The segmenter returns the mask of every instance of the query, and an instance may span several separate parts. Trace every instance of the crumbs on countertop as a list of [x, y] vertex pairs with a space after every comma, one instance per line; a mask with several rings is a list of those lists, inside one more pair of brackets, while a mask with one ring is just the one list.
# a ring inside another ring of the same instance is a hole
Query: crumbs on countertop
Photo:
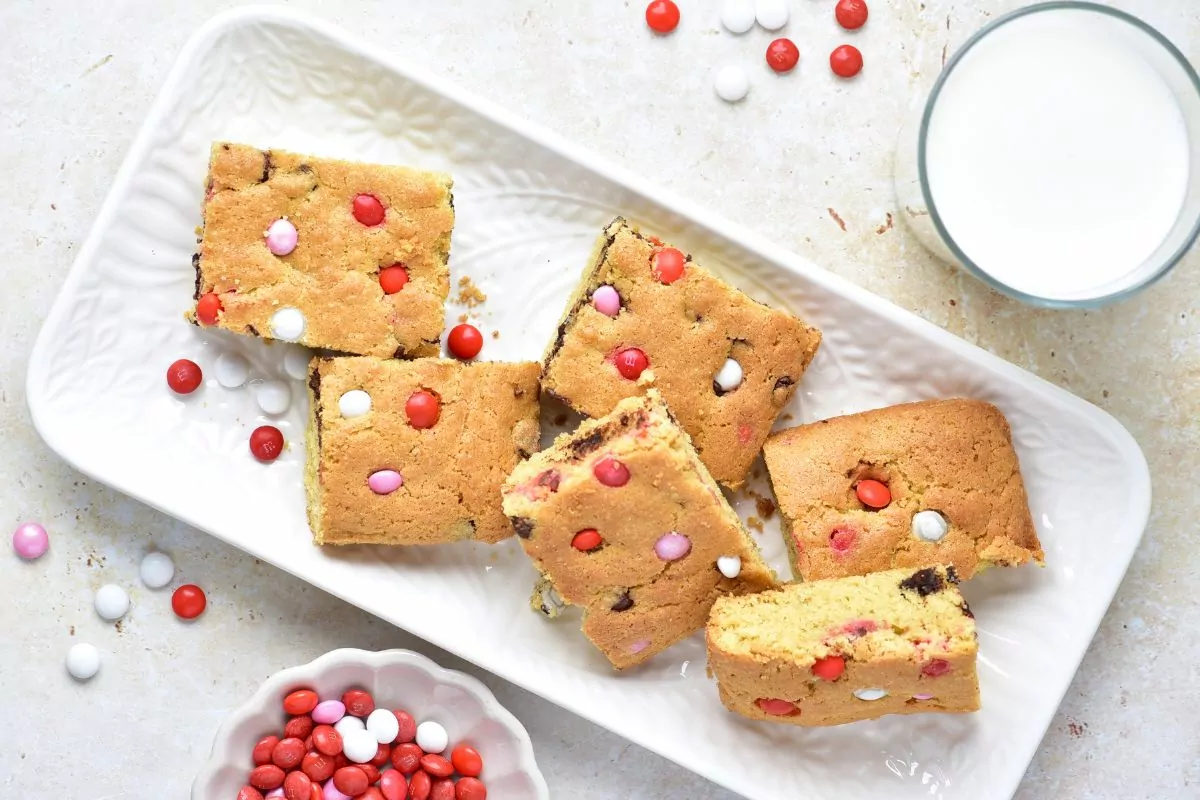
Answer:
[[456, 297], [456, 302], [469, 308], [474, 308], [480, 305], [487, 300], [487, 296], [474, 284], [470, 276], [461, 276], [458, 282], [459, 291]]

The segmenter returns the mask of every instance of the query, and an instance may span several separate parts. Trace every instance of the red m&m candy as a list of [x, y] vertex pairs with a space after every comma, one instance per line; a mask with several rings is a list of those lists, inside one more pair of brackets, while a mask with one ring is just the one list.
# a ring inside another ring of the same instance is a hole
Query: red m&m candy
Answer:
[[787, 716], [799, 713], [799, 709], [792, 703], [783, 699], [771, 698], [761, 698], [756, 700], [756, 704], [764, 713], [774, 716]]
[[359, 194], [353, 199], [352, 213], [356, 220], [362, 224], [369, 227], [376, 226], [382, 223], [385, 217], [385, 209], [380, 200], [371, 194]]
[[845, 667], [845, 659], [840, 656], [829, 656], [816, 660], [811, 668], [812, 673], [823, 680], [828, 681], [834, 681], [843, 674]]
[[776, 72], [781, 73], [789, 72], [798, 64], [800, 53], [796, 45], [789, 38], [780, 38], [771, 42], [766, 51], [766, 60], [770, 68]]
[[671, 284], [683, 276], [686, 260], [682, 252], [675, 248], [665, 247], [656, 252], [653, 261], [652, 272], [658, 280], [665, 284]]
[[851, 45], [842, 45], [833, 50], [830, 56], [830, 64], [832, 71], [840, 77], [847, 78], [857, 75], [863, 67], [863, 59], [859, 50]]
[[676, 3], [671, 0], [655, 0], [648, 5], [645, 13], [646, 21], [649, 27], [657, 33], [662, 34], [670, 33], [678, 26], [680, 19], [680, 11]]
[[863, 505], [873, 509], [882, 509], [891, 503], [890, 491], [886, 484], [876, 480], [866, 479], [861, 481], [855, 486], [856, 496]]
[[211, 291], [201, 296], [197, 302], [195, 312], [197, 320], [202, 324], [208, 326], [217, 324], [219, 312], [223, 309], [219, 296]]
[[409, 281], [409, 276], [405, 266], [399, 264], [395, 264], [381, 270], [379, 274], [379, 282], [384, 293], [390, 295], [399, 292]]
[[[175, 614], [182, 619], [189, 620], [197, 618], [205, 611], [207, 603], [205, 594], [201, 588], [192, 584], [186, 584], [176, 589], [172, 596], [172, 607]], [[261, 788], [276, 788], [273, 786]]]
[[586, 552], [596, 549], [602, 542], [602, 538], [596, 529], [584, 529], [575, 534], [572, 540], [572, 547], [579, 551]]
[[839, 0], [835, 8], [835, 16], [838, 23], [844, 28], [853, 30], [862, 27], [868, 19], [868, 8], [865, 0]]
[[631, 348], [620, 349], [614, 356], [614, 363], [619, 373], [625, 378], [631, 380], [637, 380], [645, 369], [650, 365], [645, 352], [638, 348]]
[[629, 469], [623, 463], [612, 457], [605, 457], [596, 463], [593, 468], [594, 477], [601, 483], [610, 487], [620, 487], [626, 484], [630, 478]]
[[451, 330], [447, 339], [448, 348], [452, 355], [461, 360], [470, 360], [479, 354], [483, 345], [483, 336], [475, 326], [464, 323], [458, 325]]
[[187, 359], [179, 359], [170, 365], [167, 372], [167, 383], [171, 390], [178, 394], [189, 394], [195, 391], [201, 385], [203, 378], [202, 369], [194, 362]]
[[436, 394], [427, 390], [421, 390], [411, 395], [406, 402], [405, 409], [410, 424], [413, 428], [420, 429], [431, 428], [438, 420], [440, 413], [440, 400]]
[[485, 785], [476, 777], [467, 776], [459, 779], [455, 786], [455, 796], [456, 800], [486, 800], [487, 796], [487, 791]]
[[452, 750], [451, 760], [455, 769], [461, 776], [470, 777], [476, 777], [482, 772], [482, 758], [476, 750], [466, 745], [459, 745]]
[[278, 458], [282, 452], [284, 444], [284, 438], [282, 433], [277, 427], [267, 425], [256, 428], [252, 433], [249, 440], [249, 447], [255, 458], [264, 462], [271, 462]]

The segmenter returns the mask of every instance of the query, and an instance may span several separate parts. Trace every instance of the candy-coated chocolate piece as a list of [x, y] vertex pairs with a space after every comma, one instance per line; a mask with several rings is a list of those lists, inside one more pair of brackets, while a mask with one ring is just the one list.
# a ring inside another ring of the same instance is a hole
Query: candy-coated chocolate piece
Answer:
[[447, 348], [453, 356], [461, 360], [470, 360], [479, 354], [483, 345], [483, 337], [479, 330], [472, 325], [465, 322], [454, 327], [450, 332], [447, 338]]
[[597, 311], [610, 317], [615, 317], [619, 314], [621, 307], [621, 301], [620, 296], [616, 289], [609, 285], [602, 285], [592, 292], [592, 304]]
[[185, 395], [193, 392], [202, 384], [203, 374], [199, 365], [189, 359], [179, 359], [172, 363], [167, 370], [167, 382], [170, 389], [177, 394]]
[[885, 508], [891, 501], [890, 491], [886, 484], [876, 480], [866, 479], [858, 482], [855, 487], [856, 496], [863, 505], [873, 509]]
[[743, 370], [739, 362], [731, 358], [727, 358], [714, 377], [714, 388], [719, 396], [736, 390], [742, 383], [744, 378]]
[[339, 412], [343, 418], [349, 419], [365, 415], [371, 411], [372, 401], [370, 395], [364, 390], [356, 389], [343, 393], [339, 399]]
[[731, 64], [720, 68], [716, 73], [714, 79], [714, 89], [717, 95], [723, 100], [731, 103], [740, 101], [747, 95], [750, 87], [749, 77], [741, 66]]
[[299, 309], [292, 307], [285, 307], [276, 311], [272, 316], [269, 323], [273, 337], [286, 341], [297, 341], [302, 337], [306, 329], [307, 322], [305, 316]]
[[281, 218], [274, 221], [268, 228], [265, 234], [266, 244], [271, 253], [277, 256], [287, 256], [296, 248], [298, 241], [298, 232], [294, 224], [285, 218]]
[[654, 0], [647, 7], [645, 14], [647, 24], [655, 33], [662, 34], [670, 33], [678, 26], [681, 16], [679, 8], [673, 0]]
[[453, 749], [451, 758], [454, 768], [462, 777], [477, 777], [482, 771], [483, 763], [480, 754], [472, 747], [461, 744]]
[[436, 394], [427, 390], [421, 390], [411, 395], [406, 402], [405, 409], [410, 425], [414, 428], [421, 429], [427, 429], [433, 427], [440, 415], [440, 400]]
[[786, 0], [756, 0], [755, 7], [755, 16], [759, 25], [769, 31], [775, 31], [785, 26], [789, 18], [789, 11]]
[[217, 323], [219, 314], [223, 309], [219, 296], [215, 293], [209, 292], [204, 294], [198, 299], [195, 310], [195, 314], [198, 321], [203, 325], [211, 326]]
[[789, 716], [800, 712], [794, 703], [783, 699], [773, 698], [761, 698], [756, 700], [756, 704], [764, 713], [774, 716]]
[[721, 6], [720, 19], [722, 26], [732, 33], [741, 34], [748, 32], [755, 25], [755, 10], [753, 0], [725, 0]]
[[403, 478], [398, 471], [390, 470], [379, 470], [372, 473], [368, 478], [368, 486], [375, 494], [382, 495], [390, 494], [403, 486]]
[[653, 273], [658, 280], [665, 284], [673, 283], [683, 276], [686, 260], [682, 252], [675, 248], [669, 247], [663, 247], [656, 252], [653, 259]]
[[350, 761], [359, 764], [365, 764], [373, 759], [379, 747], [375, 737], [371, 732], [364, 729], [348, 731], [343, 736], [343, 752]]
[[276, 416], [284, 414], [289, 409], [291, 402], [291, 391], [287, 383], [279, 380], [265, 380], [255, 386], [255, 398], [258, 405], [265, 414]]
[[37, 523], [31, 522], [19, 524], [13, 533], [12, 540], [13, 549], [19, 557], [25, 560], [33, 560], [42, 556], [47, 550], [49, 546], [49, 539], [48, 534], [44, 527]]
[[366, 723], [366, 728], [375, 738], [378, 744], [390, 744], [394, 742], [399, 732], [399, 724], [393, 712], [387, 709], [377, 708], [369, 714]]
[[176, 589], [172, 597], [172, 607], [175, 613], [179, 618], [187, 620], [195, 619], [205, 612], [207, 604], [207, 597], [201, 588], [193, 584], [186, 584]]
[[402, 290], [409, 281], [410, 277], [404, 265], [399, 264], [395, 264], [381, 270], [379, 274], [379, 279], [380, 285], [384, 293], [388, 295], [395, 294]]
[[887, 696], [887, 691], [881, 688], [866, 688], [855, 690], [853, 693], [856, 698], [866, 701], [873, 701], [881, 699]]
[[263, 462], [272, 462], [283, 453], [284, 439], [282, 432], [277, 428], [269, 425], [256, 428], [251, 434], [249, 441], [250, 450], [256, 459]]
[[736, 556], [722, 556], [718, 558], [716, 563], [718, 569], [724, 577], [731, 579], [737, 578], [741, 571], [742, 564], [741, 557]]
[[867, 3], [863, 0], [839, 0], [835, 7], [835, 18], [842, 27], [851, 30], [858, 29], [866, 23], [869, 14]]
[[686, 535], [672, 531], [660, 537], [656, 542], [654, 546], [655, 553], [662, 561], [677, 561], [690, 553], [692, 545], [690, 540]]
[[601, 459], [593, 466], [593, 475], [603, 485], [611, 487], [622, 487], [630, 480], [630, 473], [628, 468], [624, 463], [610, 456]]
[[354, 198], [352, 209], [353, 215], [357, 221], [366, 226], [371, 227], [381, 224], [385, 218], [385, 208], [378, 198], [369, 194], [359, 194]]
[[217, 357], [214, 367], [214, 375], [218, 383], [225, 388], [238, 388], [244, 385], [249, 378], [250, 370], [249, 360], [237, 353], [222, 353]]
[[316, 707], [319, 701], [318, 695], [310, 689], [298, 689], [285, 696], [282, 703], [284, 711], [290, 715], [310, 714]]
[[159, 589], [168, 585], [174, 577], [175, 567], [171, 557], [161, 551], [153, 551], [148, 553], [143, 557], [139, 570], [140, 577], [144, 585], [152, 589]]
[[130, 607], [130, 598], [126, 591], [121, 587], [115, 584], [108, 584], [101, 587], [95, 592], [94, 605], [97, 612], [104, 620], [115, 621], [123, 617], [128, 611]]
[[332, 725], [336, 723], [344, 717], [346, 712], [344, 704], [339, 700], [325, 700], [318, 703], [312, 712], [312, 719], [319, 725]]
[[813, 675], [826, 681], [835, 681], [842, 675], [845, 669], [845, 659], [840, 656], [828, 656], [816, 660], [810, 669]]
[[944, 517], [939, 512], [932, 510], [923, 510], [914, 515], [912, 522], [912, 531], [914, 536], [926, 542], [940, 542], [948, 532], [948, 524]]
[[614, 357], [614, 363], [619, 373], [628, 380], [637, 380], [649, 365], [648, 357], [640, 348], [630, 347], [619, 350]]
[[416, 742], [425, 753], [441, 754], [448, 745], [448, 735], [444, 727], [435, 721], [428, 720], [419, 724], [416, 736]]
[[572, 539], [571, 545], [577, 550], [585, 552], [591, 551], [599, 547], [602, 542], [602, 538], [596, 529], [585, 529], [576, 533]]
[[77, 680], [82, 681], [88, 680], [95, 676], [99, 670], [101, 662], [100, 654], [97, 648], [89, 643], [80, 642], [72, 646], [68, 651], [66, 658], [66, 667], [70, 675]]
[[793, 41], [787, 38], [779, 38], [769, 44], [766, 53], [766, 60], [769, 67], [777, 73], [786, 73], [795, 68], [800, 58], [800, 51]]
[[830, 56], [830, 65], [833, 72], [840, 77], [847, 78], [857, 75], [863, 67], [863, 58], [861, 52], [851, 45], [841, 45], [833, 50]]

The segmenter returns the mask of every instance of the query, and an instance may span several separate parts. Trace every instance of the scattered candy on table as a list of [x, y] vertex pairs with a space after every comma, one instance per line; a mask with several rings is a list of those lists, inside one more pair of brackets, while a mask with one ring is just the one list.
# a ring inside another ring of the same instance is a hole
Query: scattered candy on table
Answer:
[[851, 45], [841, 45], [833, 50], [830, 56], [830, 64], [832, 71], [840, 77], [847, 78], [857, 75], [863, 67], [863, 59], [859, 50]]
[[310, 374], [308, 369], [312, 354], [306, 347], [292, 345], [287, 347], [284, 353], [283, 364], [285, 373], [290, 377], [296, 380], [306, 380]]
[[740, 101], [746, 96], [749, 90], [749, 78], [743, 67], [736, 65], [727, 65], [718, 70], [714, 79], [714, 89], [717, 95], [723, 100], [731, 103]]
[[100, 667], [100, 654], [96, 647], [88, 643], [81, 642], [72, 646], [67, 653], [66, 662], [66, 667], [70, 675], [77, 680], [84, 681], [88, 680], [96, 675]]
[[769, 31], [779, 30], [787, 24], [789, 17], [789, 10], [786, 0], [755, 0], [755, 16], [759, 25]]
[[19, 525], [15, 530], [12, 537], [13, 549], [19, 557], [25, 560], [34, 560], [40, 557], [48, 550], [49, 544], [48, 534], [44, 527], [37, 523], [27, 522]]
[[851, 30], [858, 29], [866, 23], [868, 16], [868, 8], [865, 0], [839, 0], [835, 7], [835, 18], [842, 27]]
[[672, 32], [678, 26], [681, 14], [677, 4], [671, 0], [654, 0], [647, 6], [645, 14], [647, 25], [658, 34], [666, 34]]
[[463, 360], [470, 360], [479, 354], [483, 345], [483, 337], [479, 330], [472, 325], [465, 322], [454, 327], [450, 332], [447, 338], [447, 345], [450, 352], [454, 357]]
[[[361, 689], [349, 689], [340, 700], [322, 700], [312, 689], [302, 688], [288, 693], [281, 702], [288, 719], [283, 736], [267, 735], [258, 740], [251, 753], [254, 766], [236, 800], [255, 800], [266, 797], [283, 797], [296, 800], [486, 800], [488, 790], [479, 777], [485, 769], [481, 755], [467, 744], [456, 745], [448, 758], [441, 754], [450, 746], [446, 729], [430, 719], [418, 725], [408, 712], [377, 707], [371, 694]], [[335, 721], [334, 728], [325, 722], [312, 729], [306, 740], [288, 734], [293, 727], [300, 733], [319, 720]]]
[[724, 0], [720, 13], [720, 20], [723, 27], [735, 34], [742, 34], [747, 32], [755, 25], [755, 12], [753, 0]]
[[162, 588], [169, 584], [174, 576], [175, 567], [173, 561], [167, 554], [157, 551], [152, 551], [144, 556], [139, 568], [139, 575], [144, 585], [152, 589]]
[[169, 388], [177, 394], [183, 395], [190, 394], [200, 387], [203, 380], [203, 374], [199, 365], [189, 359], [179, 359], [172, 363], [168, 368], [166, 376]]
[[249, 441], [250, 450], [256, 459], [263, 462], [272, 462], [281, 455], [284, 445], [284, 438], [282, 433], [277, 427], [267, 425], [256, 428], [251, 434]]
[[206, 596], [201, 588], [193, 584], [185, 584], [176, 589], [172, 596], [172, 608], [178, 617], [185, 620], [191, 620], [197, 618], [205, 611], [207, 603]]
[[256, 385], [254, 389], [256, 402], [265, 414], [276, 416], [286, 413], [291, 403], [291, 391], [287, 383], [279, 380], [264, 380]]
[[800, 58], [799, 48], [789, 38], [779, 38], [769, 44], [766, 53], [766, 60], [769, 67], [777, 73], [786, 73], [795, 68]]
[[250, 370], [250, 364], [246, 358], [236, 353], [222, 353], [216, 360], [214, 368], [214, 374], [218, 383], [225, 388], [238, 388], [244, 385], [249, 378]]
[[121, 587], [115, 584], [107, 584], [99, 588], [95, 593], [94, 602], [95, 609], [102, 618], [109, 621], [115, 621], [121, 619], [130, 609], [130, 599], [126, 591]]

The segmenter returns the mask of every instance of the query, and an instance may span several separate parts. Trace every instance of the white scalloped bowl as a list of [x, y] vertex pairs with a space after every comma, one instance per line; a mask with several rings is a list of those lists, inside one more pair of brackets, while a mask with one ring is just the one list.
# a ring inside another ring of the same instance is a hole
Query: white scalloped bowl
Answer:
[[497, 701], [484, 684], [468, 675], [440, 667], [425, 656], [404, 649], [375, 652], [339, 648], [307, 664], [280, 671], [267, 680], [249, 700], [232, 712], [217, 732], [212, 751], [193, 784], [192, 800], [234, 800], [253, 766], [251, 758], [252, 747], [263, 736], [281, 731], [286, 719], [281, 703], [286, 694], [297, 688], [312, 688], [324, 699], [339, 697], [345, 690], [357, 687], [367, 689], [382, 707], [408, 710], [418, 721], [435, 720], [445, 726], [452, 747], [463, 742], [477, 749], [485, 762], [481, 778], [487, 786], [489, 800], [549, 800], [549, 789], [536, 765], [530, 738], [521, 723]]

